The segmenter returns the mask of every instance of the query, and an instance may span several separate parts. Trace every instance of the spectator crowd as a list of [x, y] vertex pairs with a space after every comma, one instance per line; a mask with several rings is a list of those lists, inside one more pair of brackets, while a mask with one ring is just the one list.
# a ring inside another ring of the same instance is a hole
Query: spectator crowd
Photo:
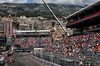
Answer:
[[[54, 43], [51, 42], [51, 37], [41, 37], [41, 46], [45, 46], [44, 47], [42, 52], [47, 52], [52, 53], [50, 52], [57, 54], [62, 54], [69, 57], [76, 56], [78, 56], [78, 59], [81, 61], [85, 60], [87, 57], [88, 56], [94, 57], [96, 54], [100, 53], [100, 33], [93, 33], [89, 34], [79, 35], [67, 37], [63, 39], [59, 40]], [[35, 47], [39, 45], [39, 39], [40, 41], [39, 37], [30, 37], [28, 38], [16, 38], [15, 43], [17, 43], [21, 44], [22, 47], [28, 47], [33, 46]]]
[[[97, 57], [100, 57], [100, 33], [90, 33], [92, 34], [87, 34], [74, 36], [68, 37], [58, 41], [54, 44], [52, 44], [52, 43], [48, 45], [45, 47], [44, 47], [43, 51], [46, 52], [52, 52], [60, 55], [61, 54], [66, 55], [66, 57], [70, 58], [74, 57], [74, 59], [77, 58], [78, 58], [78, 59], [80, 62], [81, 65], [83, 60], [84, 61], [89, 60], [87, 59], [93, 60], [94, 57], [96, 59], [97, 55], [99, 56]], [[100, 58], [98, 58], [97, 59], [98, 60], [100, 60]]]
[[39, 47], [39, 40], [41, 44], [41, 46], [44, 46], [50, 43], [51, 43], [51, 37], [40, 37], [42, 38], [36, 37], [25, 37], [23, 38], [16, 38], [15, 42], [13, 43], [18, 44], [20, 44], [22, 48], [27, 48], [31, 46], [37, 47], [38, 45]]
[[91, 33], [93, 34], [81, 35], [68, 37], [64, 39], [58, 41], [54, 44], [50, 43], [52, 44], [47, 44], [47, 45], [44, 49], [44, 51], [49, 52], [62, 53], [63, 53], [69, 56], [69, 55], [73, 55], [79, 53], [80, 54], [84, 54], [84, 52], [81, 52], [83, 49], [88, 48], [87, 52], [88, 51], [93, 51], [100, 52], [100, 33]]

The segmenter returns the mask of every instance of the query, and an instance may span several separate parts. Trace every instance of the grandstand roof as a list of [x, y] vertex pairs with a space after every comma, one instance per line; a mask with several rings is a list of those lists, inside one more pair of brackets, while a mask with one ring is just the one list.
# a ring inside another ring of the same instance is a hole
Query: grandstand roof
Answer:
[[44, 36], [51, 36], [50, 30], [30, 30], [32, 31], [28, 30], [23, 30], [25, 31], [17, 31], [16, 33], [17, 37], [20, 36], [25, 36], [23, 37], [27, 36], [25, 37], [31, 36], [35, 37]]
[[23, 32], [23, 33], [30, 32], [40, 32], [38, 33], [45, 32], [50, 32], [50, 30], [26, 30], [20, 31], [21, 30], [17, 31], [17, 33], [20, 32], [20, 33]]
[[83, 18], [70, 23], [65, 26], [68, 28], [81, 28], [94, 25], [99, 24], [100, 24], [100, 12], [96, 13], [95, 13], [89, 16]]
[[78, 11], [77, 11], [70, 15], [65, 18], [68, 19], [78, 14], [79, 13], [83, 12], [88, 9], [90, 9], [99, 4], [100, 4], [100, 1], [97, 2], [92, 4], [86, 7], [81, 9]]

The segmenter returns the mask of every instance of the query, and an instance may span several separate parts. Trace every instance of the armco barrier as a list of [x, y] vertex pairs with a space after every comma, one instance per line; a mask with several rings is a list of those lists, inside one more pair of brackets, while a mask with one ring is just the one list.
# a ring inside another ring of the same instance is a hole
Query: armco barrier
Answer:
[[48, 61], [47, 61], [43, 59], [41, 59], [33, 55], [33, 59], [34, 59], [39, 62], [45, 65], [50, 66], [62, 66]]

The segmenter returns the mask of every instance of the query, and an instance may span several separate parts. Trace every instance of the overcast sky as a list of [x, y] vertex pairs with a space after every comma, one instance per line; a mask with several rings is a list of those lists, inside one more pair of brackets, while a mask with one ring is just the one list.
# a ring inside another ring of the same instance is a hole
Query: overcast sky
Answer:
[[[45, 2], [50, 3], [65, 4], [78, 5], [82, 5], [94, 3], [98, 1], [100, 1], [100, 0], [45, 0]], [[0, 3], [6, 2], [13, 3], [26, 3], [28, 0], [0, 0]], [[43, 3], [42, 0], [31, 0], [33, 1], [30, 0], [31, 1], [27, 3]]]

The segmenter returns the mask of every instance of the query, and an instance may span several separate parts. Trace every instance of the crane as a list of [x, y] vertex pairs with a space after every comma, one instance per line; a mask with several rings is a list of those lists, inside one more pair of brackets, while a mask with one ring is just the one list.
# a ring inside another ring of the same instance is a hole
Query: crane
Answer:
[[63, 25], [61, 23], [53, 12], [44, 0], [42, 0], [43, 2], [49, 10], [54, 17], [57, 21], [63, 30], [64, 30], [65, 34], [67, 34], [67, 32]]

